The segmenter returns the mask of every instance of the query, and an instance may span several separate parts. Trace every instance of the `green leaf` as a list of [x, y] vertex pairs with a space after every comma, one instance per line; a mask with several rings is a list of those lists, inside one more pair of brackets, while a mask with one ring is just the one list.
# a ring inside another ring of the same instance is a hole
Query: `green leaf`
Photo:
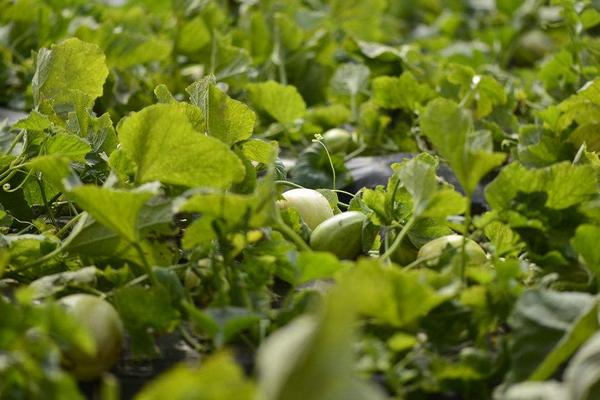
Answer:
[[590, 270], [591, 272], [595, 274], [597, 280], [600, 280], [600, 248], [597, 243], [600, 243], [600, 227], [593, 225], [585, 224], [579, 226], [575, 232], [575, 236], [570, 240], [573, 247], [583, 259], [586, 265]]
[[506, 255], [507, 253], [511, 254], [515, 254], [524, 246], [518, 242], [520, 242], [519, 235], [508, 226], [498, 221], [493, 221], [485, 226], [484, 232], [494, 250], [495, 255], [499, 257]]
[[254, 384], [244, 376], [243, 372], [231, 355], [223, 351], [201, 362], [201, 367], [184, 363], [178, 365], [161, 375], [143, 388], [141, 392], [134, 398], [138, 400], [161, 400], [167, 398], [173, 400], [186, 400], [190, 399], [201, 400], [256, 400], [256, 390]]
[[489, 172], [503, 162], [505, 154], [492, 152], [480, 149], [471, 133], [472, 127], [472, 122], [468, 114], [453, 101], [441, 98], [437, 98], [429, 103], [421, 118], [421, 130], [431, 141], [441, 156], [447, 161], [454, 171], [462, 187], [470, 197], [480, 180]]
[[39, 156], [32, 158], [29, 162], [29, 167], [36, 172], [41, 173], [40, 178], [42, 177], [47, 191], [52, 188], [56, 190], [63, 190], [63, 183], [64, 179], [74, 174], [70, 166], [71, 163], [68, 157], [57, 155], [51, 155], [47, 156]]
[[45, 100], [51, 101], [56, 106], [63, 106], [72, 102], [75, 90], [84, 93], [88, 98], [87, 107], [91, 107], [95, 99], [102, 95], [104, 82], [109, 74], [105, 61], [105, 57], [101, 49], [96, 45], [84, 42], [75, 38], [70, 38], [48, 49], [41, 49], [38, 54], [35, 72], [32, 83], [33, 98], [35, 107]]
[[247, 106], [243, 103], [232, 99], [223, 92], [215, 85], [210, 85], [209, 91], [208, 134], [218, 138], [230, 145], [249, 138], [252, 134], [256, 118], [254, 112]]
[[150, 355], [156, 352], [154, 345], [153, 334], [158, 333], [166, 333], [172, 331], [179, 321], [179, 312], [171, 305], [169, 293], [163, 286], [155, 286], [148, 289], [138, 286], [131, 286], [117, 289], [114, 295], [114, 304], [119, 313], [130, 336], [133, 352], [139, 355]]
[[239, 333], [253, 326], [257, 327], [259, 322], [265, 317], [248, 309], [237, 307], [223, 307], [221, 308], [209, 308], [203, 311], [206, 316], [211, 319], [211, 324], [216, 330], [211, 333], [216, 347], [219, 348], [228, 343]]
[[565, 388], [561, 383], [554, 381], [550, 381], [546, 382], [525, 382], [510, 386], [503, 395], [498, 396], [498, 400], [571, 400]]
[[49, 118], [45, 115], [33, 109], [30, 114], [25, 118], [20, 120], [12, 126], [15, 129], [23, 129], [31, 131], [42, 131], [51, 127], [52, 123]]
[[259, 348], [257, 359], [259, 374], [259, 386], [265, 400], [361, 400], [366, 399], [375, 400], [384, 399], [383, 394], [374, 387], [356, 376], [353, 359], [352, 344], [353, 314], [350, 300], [343, 293], [331, 298], [319, 315], [304, 315], [272, 334]]
[[596, 124], [600, 123], [600, 117], [598, 114], [600, 107], [600, 78], [586, 83], [578, 92], [559, 104], [558, 107], [561, 113], [558, 123], [560, 130], [567, 129], [574, 121], [579, 125]]
[[575, 84], [578, 79], [578, 73], [571, 68], [574, 62], [572, 54], [567, 50], [563, 50], [556, 53], [542, 63], [539, 75], [546, 89], [551, 90], [563, 87], [570, 84]]
[[349, 35], [358, 39], [374, 41], [381, 39], [382, 33], [382, 15], [386, 7], [386, 0], [373, 0], [366, 2], [359, 0], [329, 0], [330, 14], [333, 23], [340, 26]]
[[251, 139], [241, 144], [241, 148], [243, 153], [248, 159], [268, 165], [274, 162], [277, 156], [278, 152], [278, 142], [274, 141], [267, 142], [259, 139]]
[[192, 19], [184, 22], [178, 31], [177, 40], [177, 48], [185, 53], [195, 53], [211, 42], [211, 34], [203, 19], [199, 16]]
[[413, 74], [407, 71], [403, 73], [400, 77], [381, 76], [374, 79], [372, 85], [373, 95], [373, 99], [378, 106], [388, 109], [402, 109], [414, 111], [419, 104], [431, 97], [431, 91], [426, 84], [419, 84]]
[[193, 195], [186, 199], [181, 199], [175, 205], [176, 212], [195, 213], [200, 213], [201, 217], [193, 222], [184, 236], [184, 248], [190, 248], [213, 239], [215, 235], [212, 224], [212, 220], [217, 220], [227, 228], [231, 230], [264, 227], [274, 220], [275, 204], [272, 189], [270, 182], [261, 181], [253, 194], [240, 194], [211, 191], [204, 191]]
[[34, 291], [34, 295], [36, 299], [40, 299], [51, 296], [63, 290], [68, 286], [78, 286], [93, 285], [96, 281], [96, 277], [97, 269], [94, 267], [85, 267], [75, 271], [68, 271], [44, 276], [30, 283], [29, 287]]
[[208, 77], [189, 86], [186, 90], [191, 96], [192, 103], [199, 107], [202, 110], [205, 121], [206, 131], [210, 136], [213, 136], [230, 145], [251, 137], [256, 119], [255, 113], [247, 106], [243, 103], [231, 98], [214, 84], [214, 77]]
[[[78, 36], [87, 41], [95, 43], [103, 49], [107, 59], [107, 64], [112, 68], [126, 69], [134, 66], [156, 61], [167, 60], [171, 56], [172, 48], [172, 41], [154, 34], [150, 30], [138, 32], [114, 23], [109, 22], [103, 24], [100, 29], [90, 31], [83, 33], [78, 31]], [[139, 26], [142, 18], [134, 23]]]
[[1, 239], [3, 243], [2, 252], [5, 253], [8, 248], [8, 260], [4, 260], [8, 265], [17, 268], [23, 267], [28, 265], [35, 260], [55, 249], [59, 244], [55, 238], [42, 235], [26, 234], [19, 235], [0, 235]]
[[211, 66], [210, 70], [215, 76], [218, 81], [222, 81], [248, 72], [252, 60], [246, 50], [235, 46], [229, 43], [230, 36], [222, 36], [217, 33], [216, 45], [205, 46], [202, 53], [207, 59], [211, 58]]
[[536, 380], [540, 381], [548, 379], [560, 366], [564, 362], [589, 338], [600, 328], [598, 320], [598, 312], [597, 301], [595, 301], [573, 324], [549, 354], [545, 357], [543, 361], [530, 376], [528, 380]]
[[78, 205], [92, 216], [99, 222], [117, 233], [124, 239], [132, 243], [139, 241], [139, 232], [138, 223], [140, 212], [146, 202], [156, 194], [158, 189], [157, 185], [146, 185], [131, 191], [100, 187], [93, 185], [81, 185], [69, 188], [68, 194]]
[[593, 167], [589, 165], [573, 165], [569, 162], [563, 162], [546, 168], [536, 169], [527, 169], [518, 163], [513, 163], [502, 169], [499, 175], [485, 188], [485, 195], [488, 202], [493, 209], [504, 209], [509, 211], [512, 207], [512, 203], [519, 193], [532, 193], [541, 192], [545, 197], [545, 203], [539, 205], [558, 210], [584, 203], [596, 195], [598, 190], [596, 174]]
[[345, 268], [336, 257], [330, 253], [314, 252], [303, 252], [298, 255], [298, 275], [293, 284], [299, 285], [318, 279], [322, 279], [333, 278], [337, 273]]
[[[592, 321], [591, 310], [596, 308], [596, 300], [589, 294], [573, 292], [560, 292], [536, 289], [529, 289], [519, 298], [509, 319], [509, 323], [512, 328], [510, 343], [511, 365], [510, 380], [517, 382], [538, 376], [543, 379], [551, 374], [557, 366], [573, 352], [581, 342], [594, 331], [593, 325], [598, 321]], [[594, 316], [598, 312], [593, 310]]]
[[[138, 252], [133, 249], [131, 243], [121, 238], [119, 234], [103, 225], [91, 217], [87, 217], [85, 222], [81, 228], [73, 231], [69, 237], [64, 242], [66, 251], [88, 257], [92, 257], [94, 261], [99, 263], [107, 260], [128, 260], [139, 265], [144, 265]], [[173, 233], [170, 227], [173, 217], [172, 205], [170, 200], [155, 198], [147, 202], [140, 211], [137, 225], [142, 237], [155, 236], [159, 237]], [[164, 242], [160, 244], [153, 242], [140, 241], [140, 244], [148, 261], [152, 265], [164, 265], [155, 255], [161, 251], [161, 246], [169, 245]]]
[[265, 82], [246, 85], [249, 92], [250, 101], [259, 109], [265, 112], [279, 122], [284, 124], [288, 124], [303, 116], [306, 110], [306, 105], [302, 97], [294, 86], [288, 85], [283, 85], [274, 81], [269, 81]]
[[343, 279], [343, 284], [356, 300], [356, 306], [359, 313], [372, 318], [381, 324], [387, 324], [397, 327], [405, 326], [424, 316], [446, 299], [439, 295], [434, 289], [423, 282], [423, 274], [418, 271], [409, 271], [387, 268], [375, 260], [371, 261], [362, 260]]
[[598, 362], [600, 355], [600, 333], [596, 333], [588, 342], [584, 344], [578, 352], [574, 356], [564, 374], [565, 382], [568, 392], [572, 400], [590, 400], [597, 399], [600, 395], [600, 366]]
[[85, 155], [92, 150], [88, 142], [81, 138], [72, 134], [62, 133], [58, 133], [47, 140], [44, 147], [46, 155], [50, 155], [66, 157], [70, 160], [84, 162], [85, 160]]
[[200, 121], [200, 117], [193, 106], [179, 103], [176, 104], [159, 104], [150, 106], [125, 118], [119, 125], [118, 130], [122, 148], [125, 153], [137, 166], [136, 181], [142, 183], [158, 180], [164, 183], [186, 186], [204, 186], [220, 188], [227, 188], [244, 177], [244, 167], [241, 161], [227, 146], [219, 140], [200, 134], [193, 123]]
[[587, 150], [596, 152], [600, 151], [600, 139], [597, 133], [600, 129], [600, 122], [595, 123], [582, 125], [578, 127], [573, 131], [569, 137], [568, 141], [579, 147], [585, 143]]
[[413, 203], [413, 215], [415, 218], [424, 217], [444, 218], [451, 214], [459, 214], [464, 212], [465, 206], [464, 198], [458, 193], [450, 189], [439, 189], [437, 179], [435, 173], [436, 165], [426, 161], [423, 157], [416, 157], [396, 167], [396, 173], [406, 189], [412, 197]]
[[176, 103], [177, 101], [173, 96], [165, 84], [160, 84], [154, 89], [154, 93], [159, 103], [166, 103], [164, 104], [172, 103]]
[[369, 68], [364, 65], [360, 64], [347, 63], [339, 66], [336, 70], [331, 80], [330, 84], [334, 93], [341, 95], [355, 96], [360, 93], [366, 90], [370, 73]]

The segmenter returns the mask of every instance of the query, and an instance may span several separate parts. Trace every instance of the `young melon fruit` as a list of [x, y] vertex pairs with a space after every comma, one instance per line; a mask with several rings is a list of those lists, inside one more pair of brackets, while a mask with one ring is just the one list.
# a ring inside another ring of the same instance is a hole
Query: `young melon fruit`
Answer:
[[338, 214], [321, 223], [312, 233], [310, 239], [310, 245], [314, 250], [331, 252], [341, 259], [355, 259], [362, 251], [362, 230], [363, 224], [367, 217], [362, 213], [355, 211], [350, 211]]
[[308, 227], [312, 230], [316, 228], [320, 223], [333, 216], [333, 211], [327, 199], [322, 194], [315, 190], [309, 189], [293, 189], [283, 193], [282, 195], [284, 199], [277, 202], [281, 209], [286, 209], [290, 207], [296, 209]]
[[98, 377], [113, 366], [119, 358], [124, 338], [124, 331], [122, 322], [117, 312], [110, 303], [96, 296], [85, 294], [73, 294], [60, 299], [59, 303], [65, 306], [66, 312], [88, 331], [95, 344], [96, 352], [92, 355], [87, 354], [78, 349], [73, 348], [62, 351], [66, 366], [76, 378], [83, 381], [92, 380]]

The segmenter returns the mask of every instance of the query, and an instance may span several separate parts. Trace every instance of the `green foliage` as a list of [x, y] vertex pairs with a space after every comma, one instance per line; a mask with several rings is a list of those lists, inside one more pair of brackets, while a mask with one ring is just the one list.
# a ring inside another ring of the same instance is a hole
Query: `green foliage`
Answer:
[[68, 105], [72, 105], [75, 100], [75, 96], [83, 96], [85, 100], [85, 106], [90, 107], [98, 96], [102, 95], [104, 82], [108, 75], [108, 70], [105, 63], [105, 57], [101, 49], [94, 45], [77, 39], [68, 39], [54, 46], [50, 49], [41, 49], [37, 56], [36, 69], [32, 84], [34, 103], [37, 107], [44, 102], [50, 102], [57, 109]]
[[257, 108], [266, 113], [279, 122], [288, 125], [304, 115], [306, 108], [305, 102], [295, 87], [278, 83], [273, 81], [268, 81], [263, 83], [251, 84], [247, 86], [249, 92], [250, 100]]
[[[81, 399], [83, 391], [95, 398], [118, 400], [120, 385], [151, 363], [160, 376], [151, 376], [134, 398], [281, 399], [594, 399], [598, 397], [598, 292], [600, 285], [599, 129], [600, 125], [600, 14], [596, 0], [500, 1], [376, 0], [128, 1], [118, 6], [100, 0], [0, 1], [0, 398]], [[69, 368], [69, 351], [93, 352], [93, 341], [54, 301], [75, 293], [92, 293], [114, 304], [127, 330], [126, 348], [117, 366], [93, 383], [77, 383]], [[347, 239], [337, 217], [308, 227], [309, 216], [281, 205], [281, 192], [297, 185], [318, 190], [325, 197], [327, 212], [357, 217]], [[428, 242], [448, 235], [464, 239], [427, 256]], [[169, 366], [172, 342], [194, 360]], [[352, 165], [362, 164], [368, 175], [387, 174], [368, 184]], [[335, 254], [314, 251], [332, 244], [345, 250]], [[343, 146], [331, 139], [334, 131], [343, 134]], [[477, 261], [462, 255], [476, 247]]]
[[135, 181], [141, 183], [150, 182], [156, 180], [166, 183], [185, 186], [205, 186], [221, 188], [227, 188], [242, 177], [243, 166], [239, 159], [228, 147], [218, 140], [202, 135], [198, 128], [201, 118], [198, 112], [188, 104], [158, 104], [144, 109], [128, 117], [120, 123], [118, 130], [123, 151], [137, 166]]
[[225, 400], [234, 398], [242, 400], [250, 400], [255, 398], [255, 389], [253, 384], [244, 377], [242, 372], [228, 353], [220, 353], [203, 362], [201, 366], [191, 366], [184, 364], [175, 367], [166, 373], [159, 379], [146, 386], [135, 398], [141, 400], [162, 399], [166, 397], [176, 400], [183, 400], [192, 397], [197, 399], [216, 400]]

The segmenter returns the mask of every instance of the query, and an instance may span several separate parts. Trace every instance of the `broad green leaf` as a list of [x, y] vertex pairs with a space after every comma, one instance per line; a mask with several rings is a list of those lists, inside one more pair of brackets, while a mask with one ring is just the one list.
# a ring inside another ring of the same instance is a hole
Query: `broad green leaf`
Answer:
[[[261, 194], [244, 195], [232, 193], [206, 192], [196, 194], [176, 206], [177, 212], [189, 212], [200, 213], [219, 218], [231, 223], [247, 223], [251, 226], [258, 227], [267, 222], [271, 215], [272, 205], [268, 204], [274, 199], [265, 198], [266, 193]], [[248, 221], [244, 220], [248, 217]]]
[[274, 141], [267, 142], [262, 140], [256, 139], [251, 139], [241, 144], [241, 148], [243, 153], [248, 159], [268, 165], [274, 162], [277, 156], [278, 152], [278, 142]]
[[288, 85], [283, 85], [274, 81], [268, 81], [261, 83], [255, 83], [247, 85], [249, 93], [250, 101], [259, 109], [268, 114], [280, 123], [288, 124], [303, 116], [306, 110], [306, 105], [302, 97], [294, 86]]
[[593, 225], [585, 224], [579, 226], [576, 231], [574, 236], [571, 240], [571, 244], [583, 259], [586, 265], [590, 270], [591, 272], [595, 274], [597, 281], [600, 277], [600, 248], [598, 245], [600, 242], [600, 227]]
[[597, 8], [597, 4], [591, 4], [589, 8], [585, 9], [580, 15], [580, 20], [583, 26], [583, 28], [588, 29], [592, 28], [600, 24], [600, 13], [597, 9], [592, 7], [596, 6]]
[[384, 398], [382, 392], [356, 376], [353, 360], [352, 342], [353, 336], [353, 313], [350, 299], [344, 293], [331, 297], [319, 315], [305, 315], [297, 318], [291, 323], [272, 334], [259, 348], [257, 359], [259, 374], [259, 387], [265, 400], [361, 400], [365, 399], [376, 400]]
[[133, 191], [100, 187], [93, 185], [80, 185], [69, 188], [68, 194], [80, 207], [86, 211], [99, 222], [117, 233], [124, 239], [132, 243], [136, 243], [139, 239], [139, 230], [138, 223], [140, 212], [143, 207], [157, 192], [157, 185], [145, 185]]
[[472, 102], [476, 105], [474, 113], [477, 118], [481, 118], [490, 114], [496, 105], [504, 105], [507, 101], [507, 97], [502, 85], [492, 77], [487, 75], [478, 75], [471, 67], [460, 64], [451, 64], [449, 68], [448, 81], [461, 87], [460, 97], [466, 97], [467, 102], [465, 103], [468, 107]]
[[426, 217], [439, 218], [444, 218], [452, 214], [459, 214], [465, 211], [465, 200], [460, 194], [449, 188], [440, 188], [435, 173], [437, 165], [423, 155], [421, 155], [394, 167], [395, 172], [405, 188], [410, 194], [412, 198], [413, 208], [413, 216], [416, 218]]
[[[299, 49], [306, 40], [304, 31], [298, 24], [295, 18], [287, 15], [285, 13], [277, 12], [274, 16], [274, 23], [277, 29], [278, 39], [287, 51], [294, 51]], [[272, 60], [277, 63], [277, 57], [273, 57]]]
[[518, 242], [520, 241], [519, 235], [508, 226], [498, 221], [494, 221], [484, 227], [484, 232], [493, 247], [495, 255], [499, 257], [503, 256], [508, 253], [510, 254], [514, 254], [520, 250], [524, 246]]
[[598, 362], [600, 355], [600, 333], [596, 333], [590, 340], [586, 342], [574, 356], [565, 372], [564, 377], [567, 390], [572, 400], [592, 400], [597, 399], [600, 395], [600, 366]]
[[118, 130], [122, 148], [125, 153], [137, 166], [136, 181], [142, 183], [158, 180], [164, 183], [186, 186], [204, 186], [220, 188], [228, 188], [232, 183], [237, 182], [244, 177], [244, 168], [242, 162], [227, 146], [217, 139], [205, 136], [198, 132], [194, 123], [200, 120], [192, 105], [179, 104], [159, 104], [150, 106], [125, 118], [119, 125]]
[[216, 329], [211, 334], [217, 348], [221, 347], [225, 344], [230, 342], [240, 332], [253, 326], [255, 327], [265, 317], [255, 312], [239, 307], [223, 307], [219, 308], [209, 308], [202, 311], [206, 317], [211, 319], [211, 324]]
[[303, 252], [298, 255], [298, 275], [296, 278], [294, 283], [297, 285], [303, 284], [316, 279], [322, 279], [333, 278], [337, 273], [346, 268], [336, 257], [329, 253], [313, 252]]
[[365, 91], [367, 87], [370, 70], [365, 65], [359, 64], [347, 63], [339, 66], [336, 70], [331, 80], [330, 84], [334, 92], [341, 95], [355, 96], [361, 92]]
[[421, 132], [429, 138], [441, 156], [447, 161], [454, 171], [461, 185], [467, 194], [472, 194], [480, 180], [490, 171], [501, 164], [506, 156], [502, 153], [496, 153], [483, 150], [475, 146], [471, 139], [472, 122], [467, 113], [458, 106], [454, 101], [439, 98], [429, 103], [421, 118]]
[[208, 131], [209, 135], [219, 138], [224, 142], [230, 145], [249, 138], [252, 134], [256, 118], [254, 112], [242, 102], [232, 99], [223, 92], [215, 85], [211, 85], [209, 89]]
[[559, 104], [558, 107], [561, 113], [558, 123], [561, 130], [568, 128], [574, 121], [579, 125], [596, 124], [600, 123], [600, 117], [598, 114], [600, 107], [600, 79], [586, 83], [578, 92]]
[[63, 133], [59, 133], [49, 138], [45, 144], [45, 155], [60, 156], [70, 159], [69, 160], [84, 162], [85, 160], [85, 155], [92, 150], [88, 142], [81, 138], [72, 134]]
[[426, 84], [419, 84], [411, 72], [405, 72], [399, 77], [380, 76], [374, 79], [372, 84], [373, 98], [376, 104], [381, 107], [388, 109], [404, 109], [414, 111], [419, 104], [431, 97], [431, 91]]
[[[126, 260], [143, 266], [143, 261], [138, 253], [127, 240], [122, 239], [121, 235], [88, 216], [86, 223], [78, 231], [74, 231], [64, 243], [66, 251], [79, 255], [87, 259], [88, 257], [98, 263]], [[137, 226], [142, 237], [157, 236], [159, 241], [161, 236], [172, 234], [170, 226], [173, 216], [171, 201], [155, 198], [146, 203], [140, 211]], [[150, 242], [143, 240], [139, 243], [148, 262], [152, 265], [169, 265], [173, 260], [167, 261], [169, 254], [165, 252], [169, 245], [163, 239], [162, 243]]]
[[555, 381], [549, 381], [545, 382], [525, 382], [513, 385], [508, 388], [505, 393], [498, 396], [498, 400], [571, 400], [564, 385]]
[[600, 138], [598, 134], [597, 134], [600, 130], [600, 121], [596, 123], [582, 125], [578, 127], [573, 131], [569, 137], [568, 141], [574, 144], [578, 147], [584, 144], [588, 150], [596, 152], [600, 151]]
[[36, 106], [45, 100], [51, 101], [56, 106], [63, 106], [72, 102], [74, 96], [73, 92], [78, 91], [87, 95], [89, 100], [87, 106], [91, 106], [96, 98], [102, 95], [104, 82], [109, 74], [105, 61], [105, 57], [101, 49], [96, 45], [84, 42], [75, 38], [70, 38], [48, 49], [41, 49], [38, 54], [36, 68], [32, 83], [33, 98]]
[[55, 249], [59, 244], [54, 237], [48, 237], [43, 235], [25, 234], [19, 235], [0, 235], [0, 240], [4, 242], [2, 250], [3, 254], [8, 248], [8, 259], [3, 261], [9, 266], [17, 268], [21, 268], [28, 265], [35, 260]]
[[368, 2], [360, 0], [329, 0], [330, 12], [330, 16], [333, 24], [338, 25], [350, 36], [360, 40], [375, 41], [381, 39], [382, 33], [382, 16], [386, 6], [386, 0], [372, 0]]
[[359, 313], [373, 319], [381, 324], [387, 324], [397, 327], [405, 326], [419, 319], [445, 300], [443, 296], [439, 295], [434, 289], [425, 283], [421, 271], [405, 271], [386, 267], [376, 261], [369, 261], [365, 260], [359, 262], [353, 270], [349, 271], [347, 275], [342, 278], [343, 285], [352, 295], [355, 300], [355, 305]]
[[518, 163], [513, 163], [502, 169], [500, 173], [493, 182], [488, 185], [485, 190], [485, 195], [488, 202], [493, 209], [511, 209], [513, 201], [519, 193], [533, 193], [540, 192], [545, 196], [545, 204], [539, 205], [558, 210], [580, 204], [589, 200], [597, 194], [598, 188], [596, 173], [591, 165], [573, 165], [567, 161], [549, 167], [538, 169], [527, 169]]
[[184, 237], [184, 247], [191, 248], [199, 244], [208, 242], [216, 236], [211, 222], [216, 219], [227, 228], [233, 230], [238, 229], [257, 228], [265, 226], [274, 220], [275, 205], [273, 189], [269, 181], [261, 181], [253, 194], [240, 194], [211, 191], [203, 191], [181, 200], [175, 204], [175, 212], [200, 213], [201, 217], [191, 224]]
[[155, 35], [149, 31], [145, 32], [138, 32], [110, 23], [106, 23], [99, 29], [83, 33], [78, 31], [78, 36], [87, 41], [95, 43], [103, 49], [107, 59], [107, 64], [112, 68], [124, 69], [153, 61], [159, 61], [168, 59], [171, 55], [172, 49], [172, 42], [166, 38]]
[[591, 315], [586, 315], [596, 308], [596, 300], [589, 294], [573, 292], [560, 292], [537, 289], [531, 289], [523, 293], [517, 302], [509, 319], [509, 323], [512, 329], [510, 340], [511, 368], [510, 381], [516, 382], [525, 380], [538, 374], [540, 378], [546, 377], [553, 372], [556, 367], [574, 351], [583, 340], [594, 332], [594, 326], [598, 321], [593, 321]]
[[44, 155], [32, 158], [29, 162], [29, 166], [32, 170], [41, 174], [40, 176], [43, 180], [47, 191], [51, 187], [57, 190], [63, 190], [63, 180], [74, 173], [70, 167], [71, 161], [69, 158], [59, 155]]
[[187, 363], [179, 364], [161, 375], [143, 388], [141, 392], [134, 398], [138, 400], [161, 400], [167, 398], [173, 400], [187, 400], [191, 399], [200, 400], [256, 400], [256, 394], [255, 385], [245, 377], [243, 372], [232, 356], [224, 352], [212, 356], [202, 362], [200, 366], [191, 365]]
[[568, 330], [565, 335], [544, 360], [536, 369], [529, 378], [529, 380], [544, 380], [549, 378], [560, 366], [565, 361], [589, 338], [600, 328], [598, 317], [598, 304], [597, 299], [574, 323]]
[[159, 103], [164, 103], [166, 104], [171, 103], [176, 103], [177, 101], [173, 96], [165, 84], [160, 84], [154, 89], [154, 93], [156, 98]]
[[185, 21], [179, 29], [177, 37], [177, 48], [185, 53], [193, 53], [201, 49], [205, 46], [210, 43], [211, 38], [211, 34], [203, 19], [199, 16], [188, 21]]
[[97, 270], [95, 267], [85, 267], [75, 271], [68, 271], [44, 276], [30, 283], [29, 287], [35, 292], [35, 298], [40, 299], [53, 295], [63, 290], [68, 286], [77, 286], [92, 285], [95, 283]]
[[20, 120], [12, 126], [15, 129], [23, 129], [31, 131], [42, 131], [51, 127], [52, 123], [49, 118], [45, 115], [33, 109], [30, 114], [25, 118]]
[[551, 90], [563, 87], [570, 84], [575, 84], [578, 79], [578, 75], [571, 67], [574, 61], [571, 53], [567, 50], [563, 50], [556, 53], [542, 63], [539, 74], [544, 86], [547, 90]]
[[131, 337], [132, 350], [139, 355], [151, 355], [156, 353], [153, 336], [154, 333], [166, 333], [172, 331], [179, 321], [179, 312], [171, 303], [169, 293], [165, 287], [159, 285], [147, 289], [140, 286], [121, 287], [114, 292], [114, 304], [122, 319], [126, 329]]
[[256, 119], [255, 113], [247, 106], [243, 103], [231, 98], [214, 84], [214, 77], [208, 77], [189, 86], [186, 90], [190, 95], [192, 102], [202, 110], [205, 122], [205, 127], [208, 135], [213, 136], [230, 145], [251, 137]]
[[248, 72], [252, 60], [246, 50], [231, 44], [228, 37], [217, 34], [216, 41], [216, 45], [204, 46], [203, 53], [207, 58], [211, 60], [210, 72], [215, 75], [216, 79], [220, 81], [231, 79]]

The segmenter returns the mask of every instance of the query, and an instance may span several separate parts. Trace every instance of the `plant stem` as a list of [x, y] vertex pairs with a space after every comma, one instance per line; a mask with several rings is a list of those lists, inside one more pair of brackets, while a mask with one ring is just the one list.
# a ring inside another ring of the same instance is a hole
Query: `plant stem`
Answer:
[[36, 181], [39, 187], [42, 200], [47, 211], [51, 221], [56, 227], [56, 220], [53, 212], [52, 211], [51, 206], [48, 201], [47, 198], [45, 191], [44, 185], [41, 179], [37, 176], [35, 176]]
[[336, 174], [332, 159], [327, 147], [321, 140], [315, 139], [312, 141], [319, 143], [324, 149], [328, 158], [329, 163], [332, 171], [332, 189], [336, 191]]
[[402, 241], [405, 237], [416, 221], [417, 218], [411, 217], [404, 226], [392, 244], [380, 257], [383, 261], [387, 261], [400, 245]]
[[297, 188], [304, 189], [304, 187], [293, 182], [292, 182], [285, 180], [276, 180], [274, 183], [276, 184], [289, 186]]
[[471, 211], [472, 193], [467, 193], [467, 207], [465, 211], [464, 229], [464, 233], [461, 248], [461, 262], [459, 274], [461, 282], [464, 282], [467, 263], [466, 245], [472, 218]]
[[273, 227], [278, 230], [294, 243], [300, 250], [305, 251], [312, 251], [310, 247], [306, 243], [297, 233], [281, 220], [280, 216]]
[[148, 275], [152, 284], [152, 285], [157, 286], [159, 283], [154, 272], [147, 259], [140, 244], [136, 242], [135, 243], [131, 243], [133, 247], [134, 247], [141, 259], [145, 270], [147, 275]]
[[79, 213], [81, 214], [78, 214], [70, 220], [58, 231], [57, 230], [56, 236], [60, 237], [61, 236], [73, 225], [82, 217], [83, 213]]

